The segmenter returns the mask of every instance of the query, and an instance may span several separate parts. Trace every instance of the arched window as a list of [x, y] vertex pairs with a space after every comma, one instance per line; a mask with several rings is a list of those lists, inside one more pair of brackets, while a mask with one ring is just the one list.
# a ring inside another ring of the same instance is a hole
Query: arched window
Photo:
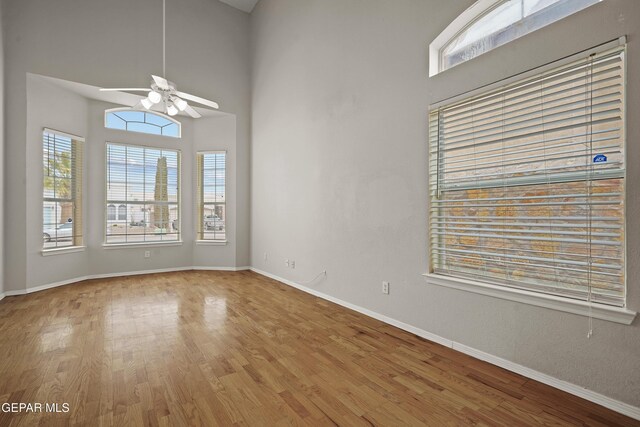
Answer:
[[116, 219], [116, 206], [112, 204], [109, 204], [107, 207], [107, 220], [110, 221], [115, 221]]
[[429, 75], [431, 76], [482, 54], [575, 13], [602, 0], [478, 0], [451, 23], [430, 45], [430, 65]]
[[126, 221], [127, 219], [127, 210], [126, 205], [122, 204], [118, 206], [118, 220], [122, 221]]
[[130, 108], [113, 108], [105, 111], [105, 127], [107, 128], [164, 136], [179, 138], [181, 137], [181, 123], [174, 119], [161, 113], [155, 112], [134, 110]]

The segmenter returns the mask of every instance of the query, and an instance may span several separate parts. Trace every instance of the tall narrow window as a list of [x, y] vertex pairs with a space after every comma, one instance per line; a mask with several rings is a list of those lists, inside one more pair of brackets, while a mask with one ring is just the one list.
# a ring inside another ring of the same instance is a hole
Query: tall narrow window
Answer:
[[106, 150], [107, 193], [106, 208], [106, 244], [153, 243], [180, 240], [180, 153], [176, 150], [160, 149], [112, 143], [108, 143]]
[[226, 241], [226, 196], [225, 192], [226, 172], [226, 152], [205, 152], [197, 154], [197, 201], [198, 227], [197, 232], [198, 236], [198, 240], [209, 241]]
[[624, 115], [624, 49], [620, 48], [581, 60], [498, 90], [436, 109], [430, 113], [430, 250], [431, 270], [436, 273], [543, 293], [618, 306], [625, 306], [625, 261], [624, 202], [625, 198]]
[[43, 250], [74, 246], [82, 246], [83, 242], [82, 229], [82, 149], [83, 139], [51, 130], [45, 129], [43, 133], [43, 206]]

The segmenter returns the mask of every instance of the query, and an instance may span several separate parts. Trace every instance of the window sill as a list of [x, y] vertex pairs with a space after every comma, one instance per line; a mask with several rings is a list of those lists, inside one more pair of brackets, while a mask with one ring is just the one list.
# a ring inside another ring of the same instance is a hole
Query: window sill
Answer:
[[129, 243], [103, 243], [103, 249], [128, 249], [144, 247], [161, 247], [180, 246], [184, 243], [181, 241], [173, 241], [169, 242], [151, 242]]
[[629, 325], [632, 323], [637, 313], [633, 311], [623, 308], [594, 303], [590, 307], [588, 302], [575, 300], [523, 290], [494, 285], [463, 279], [444, 276], [436, 274], [422, 274], [426, 279], [427, 283], [440, 286], [476, 293], [484, 295], [551, 309], [586, 316], [592, 315], [593, 318]]
[[45, 249], [41, 250], [42, 256], [50, 256], [66, 254], [71, 253], [81, 252], [85, 250], [87, 246], [73, 246], [69, 247], [57, 248], [49, 249]]
[[226, 240], [196, 240], [195, 244], [197, 245], [210, 246], [222, 246], [227, 245], [228, 241]]

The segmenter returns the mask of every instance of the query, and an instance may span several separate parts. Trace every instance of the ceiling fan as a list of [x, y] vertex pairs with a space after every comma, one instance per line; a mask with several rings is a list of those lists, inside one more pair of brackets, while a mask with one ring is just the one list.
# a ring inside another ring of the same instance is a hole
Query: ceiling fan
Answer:
[[[163, 77], [152, 75], [152, 80], [149, 88], [101, 88], [100, 91], [146, 92], [149, 95], [131, 108], [142, 110], [148, 110], [156, 104], [161, 104], [165, 113], [171, 116], [175, 116], [180, 112], [184, 112], [194, 118], [199, 118], [202, 116], [186, 101], [188, 100], [217, 110], [219, 106], [216, 102], [183, 92], [178, 91], [175, 83], [169, 81]], [[166, 0], [163, 0], [163, 75], [166, 75]]]

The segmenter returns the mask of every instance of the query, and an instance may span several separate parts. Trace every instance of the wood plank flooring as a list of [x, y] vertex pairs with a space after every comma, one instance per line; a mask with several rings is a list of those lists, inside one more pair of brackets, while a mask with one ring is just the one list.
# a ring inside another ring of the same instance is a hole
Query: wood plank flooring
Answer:
[[440, 426], [477, 425], [500, 426], [542, 425], [639, 426], [638, 422], [581, 399], [488, 364], [250, 272], [183, 272], [88, 281], [0, 301], [0, 402], [69, 403], [69, 413], [0, 413], [0, 426], [48, 425], [259, 426], [307, 425], [312, 426]]

